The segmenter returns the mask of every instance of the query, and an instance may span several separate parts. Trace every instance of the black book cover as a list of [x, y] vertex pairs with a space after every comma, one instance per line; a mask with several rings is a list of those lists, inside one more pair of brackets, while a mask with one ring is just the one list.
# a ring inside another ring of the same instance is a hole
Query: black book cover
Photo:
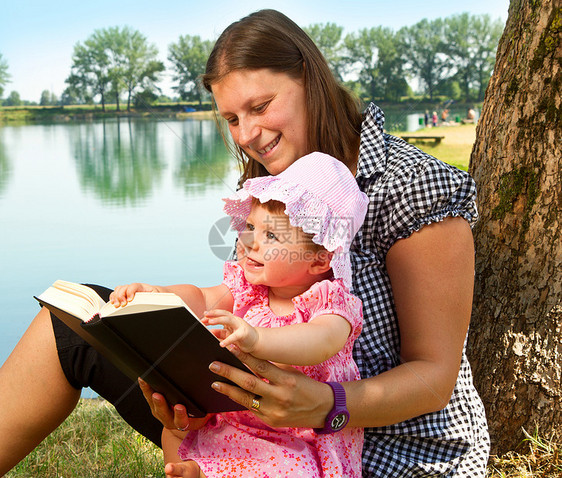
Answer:
[[210, 387], [214, 381], [228, 381], [209, 370], [210, 362], [219, 361], [247, 371], [247, 367], [225, 348], [220, 347], [219, 342], [205, 326], [184, 307], [177, 307], [154, 311], [103, 317], [95, 316], [91, 321], [85, 322], [54, 306], [36, 298], [43, 305], [109, 360], [126, 375], [136, 382], [137, 377], [141, 377], [157, 391], [163, 394], [171, 405], [178, 403], [184, 404], [190, 416], [201, 417], [208, 413], [241, 410], [246, 409]]

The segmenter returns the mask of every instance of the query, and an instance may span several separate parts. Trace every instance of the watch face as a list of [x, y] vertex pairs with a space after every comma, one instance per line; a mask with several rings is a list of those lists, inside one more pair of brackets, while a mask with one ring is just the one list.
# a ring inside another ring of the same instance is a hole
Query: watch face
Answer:
[[346, 424], [348, 420], [348, 416], [344, 413], [340, 413], [335, 416], [334, 417], [331, 422], [331, 428], [335, 431], [337, 431], [343, 428]]

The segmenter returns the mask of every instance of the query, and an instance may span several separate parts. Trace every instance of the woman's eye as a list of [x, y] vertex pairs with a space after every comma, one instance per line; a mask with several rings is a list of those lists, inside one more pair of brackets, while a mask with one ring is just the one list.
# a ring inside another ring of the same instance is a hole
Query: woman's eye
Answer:
[[254, 110], [258, 113], [262, 113], [266, 109], [269, 104], [269, 101], [254, 107]]

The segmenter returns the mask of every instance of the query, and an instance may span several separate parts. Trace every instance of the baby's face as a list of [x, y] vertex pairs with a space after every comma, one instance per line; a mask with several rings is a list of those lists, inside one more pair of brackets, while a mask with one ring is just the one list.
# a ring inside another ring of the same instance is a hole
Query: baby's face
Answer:
[[317, 253], [310, 248], [310, 240], [301, 229], [291, 225], [288, 217], [284, 214], [271, 213], [261, 206], [254, 206], [248, 218], [245, 230], [240, 235], [240, 240], [245, 250], [245, 257], [243, 264], [246, 278], [250, 283], [265, 285], [271, 287], [299, 286], [310, 283], [311, 278], [310, 267], [316, 258]]

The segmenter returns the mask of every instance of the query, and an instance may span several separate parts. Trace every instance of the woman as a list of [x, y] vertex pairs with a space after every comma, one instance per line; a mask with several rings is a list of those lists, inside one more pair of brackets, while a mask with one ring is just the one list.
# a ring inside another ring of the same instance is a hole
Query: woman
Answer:
[[[268, 382], [222, 364], [211, 364], [217, 373], [233, 380], [239, 387], [217, 384], [216, 389], [249, 408], [259, 402], [259, 417], [268, 425], [331, 429], [326, 419], [347, 405], [350, 418], [347, 426], [364, 427], [363, 476], [484, 476], [489, 445], [484, 410], [473, 385], [464, 347], [470, 317], [474, 268], [474, 252], [470, 226], [477, 218], [474, 183], [468, 175], [438, 161], [401, 140], [383, 133], [384, 114], [372, 104], [362, 116], [354, 99], [338, 85], [318, 49], [297, 25], [277, 11], [263, 10], [236, 22], [224, 31], [211, 54], [203, 80], [214, 99], [218, 114], [225, 119], [244, 170], [242, 179], [281, 172], [301, 156], [318, 150], [341, 159], [355, 175], [359, 186], [371, 199], [366, 219], [352, 246], [353, 292], [363, 300], [364, 328], [353, 350], [363, 380], [343, 384], [346, 400], [335, 396], [330, 386], [242, 353], [240, 357]], [[151, 419], [137, 389], [93, 351], [42, 310], [0, 371], [0, 403], [7, 404], [0, 413], [0, 473], [10, 468], [69, 414], [79, 397], [79, 387], [90, 386], [117, 406], [118, 410], [136, 429], [157, 443], [161, 425]], [[163, 397], [142, 386], [153, 414], [168, 428], [198, 428], [202, 421], [188, 419], [182, 406], [170, 410]]]

